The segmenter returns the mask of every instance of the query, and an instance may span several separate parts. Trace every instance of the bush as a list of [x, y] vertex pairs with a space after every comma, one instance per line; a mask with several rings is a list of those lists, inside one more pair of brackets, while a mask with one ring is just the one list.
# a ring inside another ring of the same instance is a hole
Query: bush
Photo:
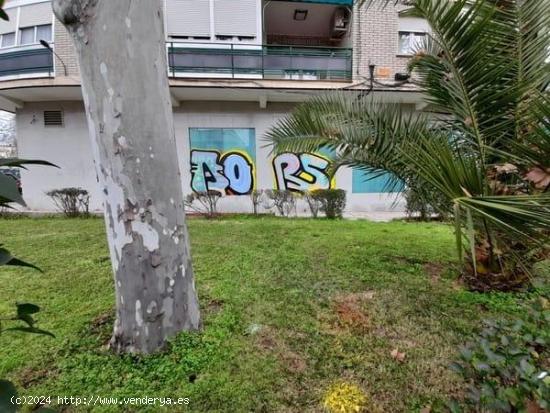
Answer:
[[264, 191], [262, 190], [253, 190], [250, 194], [250, 198], [253, 205], [253, 214], [256, 215], [258, 214], [258, 207], [262, 201], [264, 196]]
[[[523, 318], [516, 320], [506, 320], [486, 321], [485, 326], [480, 335], [460, 352], [460, 360], [452, 365], [453, 369], [465, 378], [469, 384], [469, 390], [465, 403], [470, 411], [491, 412], [549, 411], [550, 405], [549, 345], [550, 341], [550, 306], [547, 300], [541, 298], [525, 310]], [[452, 401], [452, 411], [461, 411], [457, 401]]]
[[317, 218], [320, 210], [322, 206], [321, 200], [315, 196], [312, 192], [304, 192], [304, 197], [308, 205], [313, 218]]
[[268, 207], [270, 208], [274, 206], [277, 210], [281, 216], [287, 217], [295, 209], [296, 203], [296, 198], [295, 194], [291, 191], [287, 190], [266, 190], [265, 192], [268, 199], [272, 200], [273, 204]]
[[222, 195], [218, 191], [207, 190], [209, 191], [194, 192], [186, 196], [184, 203], [185, 207], [192, 210], [209, 219], [216, 217], [218, 215], [217, 208], [217, 204]]
[[58, 209], [68, 217], [89, 216], [89, 201], [90, 197], [88, 191], [81, 188], [70, 188], [66, 188], [58, 189], [47, 192], [47, 194], [53, 201]]
[[342, 217], [343, 213], [346, 203], [346, 191], [341, 189], [320, 189], [312, 191], [313, 197], [320, 201], [321, 209], [325, 214], [327, 218], [333, 219]]
[[426, 185], [415, 184], [409, 186], [405, 192], [406, 206], [406, 212], [409, 218], [413, 217], [417, 213], [421, 221], [428, 221], [433, 215], [437, 215], [440, 219], [445, 220], [448, 218], [451, 210], [451, 203], [442, 195], [440, 191], [432, 190]]

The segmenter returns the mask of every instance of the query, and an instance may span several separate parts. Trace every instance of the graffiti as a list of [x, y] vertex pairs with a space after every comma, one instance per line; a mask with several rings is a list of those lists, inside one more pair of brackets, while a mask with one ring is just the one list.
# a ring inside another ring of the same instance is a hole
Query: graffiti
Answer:
[[237, 151], [233, 151], [222, 154], [214, 150], [191, 150], [191, 187], [195, 192], [216, 191], [224, 195], [244, 195], [250, 193], [254, 187], [254, 180], [253, 165], [250, 159], [243, 153]]
[[327, 170], [330, 163], [328, 159], [317, 154], [305, 153], [298, 154], [290, 153], [283, 153], [273, 158], [273, 166], [276, 182], [277, 189], [299, 192], [307, 191], [315, 189], [328, 189], [333, 187], [333, 183], [328, 175]]

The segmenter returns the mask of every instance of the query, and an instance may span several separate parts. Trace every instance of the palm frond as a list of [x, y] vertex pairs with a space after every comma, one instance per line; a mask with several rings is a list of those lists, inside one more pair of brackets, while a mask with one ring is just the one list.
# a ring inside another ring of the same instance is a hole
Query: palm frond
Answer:
[[394, 178], [389, 180], [394, 189], [410, 179], [413, 172], [401, 158], [395, 155], [397, 148], [405, 143], [413, 142], [421, 136], [430, 133], [430, 122], [426, 116], [405, 113], [396, 105], [384, 104], [371, 98], [362, 98], [360, 94], [348, 92], [340, 92], [317, 97], [299, 106], [292, 114], [281, 120], [266, 134], [266, 138], [273, 147], [274, 152], [279, 153], [288, 151], [297, 152], [312, 152], [324, 147], [334, 150], [335, 158], [331, 166], [331, 174], [342, 166], [356, 167], [373, 174], [372, 179], [386, 172], [392, 173]]
[[515, 41], [513, 26], [514, 14], [486, 0], [435, 1], [431, 0], [417, 0], [405, 14], [426, 19], [432, 29], [432, 34], [425, 43], [423, 53], [418, 53], [411, 62], [410, 69], [415, 70], [420, 78], [420, 83], [428, 96], [428, 100], [453, 116], [457, 121], [461, 122], [467, 138], [477, 145], [480, 156], [485, 159], [485, 146], [491, 146], [514, 133], [514, 120], [513, 111], [521, 93], [515, 85], [514, 68], [516, 63], [508, 50]]

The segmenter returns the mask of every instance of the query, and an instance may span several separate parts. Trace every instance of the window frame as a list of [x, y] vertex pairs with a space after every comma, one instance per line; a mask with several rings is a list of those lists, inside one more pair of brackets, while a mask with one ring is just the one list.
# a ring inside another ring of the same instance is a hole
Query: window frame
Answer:
[[[416, 38], [425, 38], [428, 34], [427, 32], [421, 31], [415, 31], [399, 30], [398, 33], [398, 45], [397, 56], [400, 57], [409, 57], [413, 56], [413, 53], [405, 52], [401, 50], [400, 45], [401, 47], [401, 42], [400, 42], [402, 34], [414, 35], [416, 42]], [[410, 39], [409, 42], [410, 44]]]
[[[50, 27], [50, 39], [43, 39], [50, 43], [52, 42], [53, 32], [53, 26], [50, 22], [50, 24], [44, 24], [32, 26], [23, 27], [19, 27], [16, 45], [23, 47], [35, 45], [39, 44], [42, 39], [38, 39], [38, 28], [48, 26]], [[33, 41], [30, 43], [22, 43], [22, 32], [25, 30], [29, 30], [33, 28]]]
[[[13, 32], [4, 33], [0, 34], [0, 49], [5, 49], [12, 48], [16, 46], [17, 46], [17, 34], [14, 30]], [[4, 36], [8, 35], [12, 34], [13, 34], [13, 44], [12, 44], [8, 46], [3, 46]]]

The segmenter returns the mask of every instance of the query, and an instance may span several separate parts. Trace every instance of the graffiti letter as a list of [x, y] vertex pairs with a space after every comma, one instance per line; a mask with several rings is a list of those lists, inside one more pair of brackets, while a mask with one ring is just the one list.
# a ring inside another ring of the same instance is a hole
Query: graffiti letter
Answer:
[[192, 173], [191, 185], [192, 189], [197, 192], [202, 192], [210, 190], [218, 191], [223, 195], [230, 182], [222, 173], [223, 169], [219, 162], [219, 154], [214, 151], [201, 151], [191, 150], [191, 175]]
[[278, 189], [284, 190], [288, 189], [298, 191], [300, 190], [300, 179], [295, 176], [299, 172], [301, 167], [299, 157], [292, 153], [284, 153], [275, 157], [273, 161], [273, 165]]
[[326, 171], [329, 165], [329, 161], [322, 157], [313, 154], [305, 153], [299, 155], [291, 153], [284, 153], [277, 156], [273, 159], [273, 166], [277, 184], [277, 188], [283, 190], [289, 190], [299, 192], [315, 189], [327, 189], [331, 187], [331, 183]]
[[307, 189], [330, 189], [330, 180], [326, 172], [329, 165], [329, 161], [321, 157], [309, 153], [305, 153], [300, 155], [302, 166], [304, 172], [300, 175], [308, 174], [311, 178]]
[[224, 168], [224, 175], [229, 181], [229, 187], [232, 192], [237, 195], [249, 194], [253, 187], [253, 181], [252, 164], [247, 160], [245, 156], [239, 153], [229, 153], [223, 156], [222, 161]]

